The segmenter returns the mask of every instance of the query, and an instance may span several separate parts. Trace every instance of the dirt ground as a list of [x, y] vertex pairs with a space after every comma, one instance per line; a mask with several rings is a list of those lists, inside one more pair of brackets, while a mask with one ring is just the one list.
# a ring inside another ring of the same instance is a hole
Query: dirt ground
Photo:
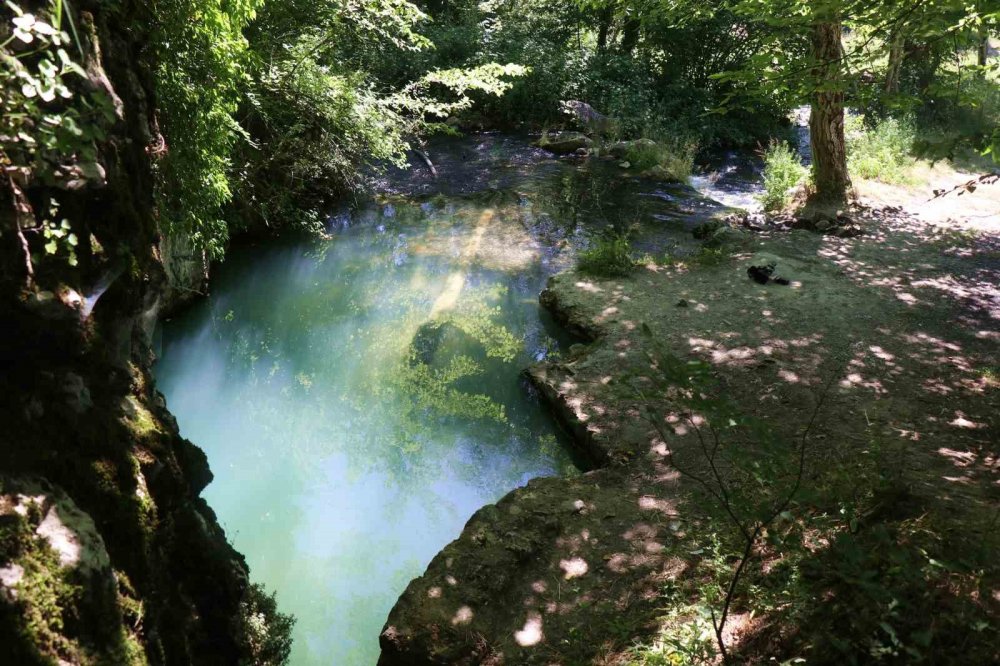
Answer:
[[[651, 349], [707, 363], [718, 382], [717, 391], [742, 411], [789, 438], [800, 437], [811, 417], [809, 464], [818, 477], [828, 466], [850, 469], [867, 455], [890, 455], [890, 465], [924, 512], [984, 540], [994, 528], [1000, 492], [1000, 185], [957, 199], [955, 193], [929, 203], [919, 195], [870, 186], [862, 189], [869, 208], [858, 215], [865, 234], [848, 239], [801, 230], [753, 234], [732, 256], [716, 263], [644, 267], [627, 279], [599, 280], [570, 271], [552, 278], [542, 300], [566, 326], [589, 339], [559, 360], [530, 368], [531, 379], [599, 469], [575, 479], [539, 479], [473, 516], [462, 535], [433, 561], [424, 576], [413, 581], [390, 616], [382, 637], [383, 664], [435, 663], [550, 664], [651, 663], [637, 657], [677, 615], [663, 591], [695, 569], [705, 550], [707, 513], [688, 481], [670, 464], [672, 456], [696, 445], [692, 420], [663, 403], [665, 438], [643, 416], [647, 403], [628, 378], [654, 374]], [[731, 645], [757, 644], [755, 658], [763, 663], [781, 630], [768, 626], [767, 614], [751, 617], [751, 602], [741, 604], [725, 634]], [[749, 280], [747, 267], [771, 262], [788, 285]], [[973, 597], [999, 610], [1000, 577], [993, 575]], [[890, 197], [894, 208], [880, 207]]]

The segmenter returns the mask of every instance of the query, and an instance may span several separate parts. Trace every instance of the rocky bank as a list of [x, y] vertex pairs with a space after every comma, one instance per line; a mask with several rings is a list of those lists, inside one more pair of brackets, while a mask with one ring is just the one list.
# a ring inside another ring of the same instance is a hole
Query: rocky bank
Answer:
[[[540, 300], [564, 326], [584, 338], [563, 358], [533, 366], [527, 375], [597, 469], [576, 478], [538, 479], [475, 514], [464, 530], [403, 593], [381, 633], [382, 666], [438, 664], [580, 664], [687, 663], [679, 646], [687, 635], [713, 642], [695, 608], [707, 613], [706, 589], [725, 584], [736, 560], [712, 560], [718, 537], [731, 527], [706, 495], [672, 463], [685, 460], [688, 472], [701, 469], [699, 415], [655, 387], [663, 352], [711, 369], [713, 398], [725, 398], [776, 435], [797, 441], [815, 411], [816, 421], [806, 441], [808, 498], [794, 503], [805, 531], [826, 545], [805, 548], [800, 571], [812, 572], [801, 596], [779, 593], [780, 602], [767, 607], [768, 589], [783, 589], [779, 551], [761, 544], [751, 576], [755, 597], [739, 593], [724, 638], [751, 663], [810, 654], [810, 663], [839, 663], [865, 650], [879, 630], [863, 586], [837, 578], [842, 566], [862, 577], [867, 565], [897, 600], [911, 595], [878, 558], [902, 557], [912, 521], [947, 526], [933, 529], [941, 557], [992, 543], [989, 525], [998, 503], [997, 418], [1000, 406], [996, 377], [999, 299], [996, 238], [927, 227], [904, 215], [867, 213], [863, 237], [844, 238], [801, 231], [755, 234], [724, 255], [639, 268], [631, 278], [607, 280], [570, 272], [554, 276]], [[990, 556], [969, 588], [945, 590], [964, 578], [920, 579], [917, 587], [935, 610], [966, 603], [984, 618], [997, 618], [1000, 573]], [[863, 526], [824, 521], [846, 503], [843, 493], [869, 494]], [[746, 276], [749, 266], [772, 263], [789, 284], [759, 284]], [[969, 634], [961, 639], [980, 655], [997, 655], [996, 638]], [[928, 646], [951, 655], [949, 632], [940, 630]], [[753, 446], [755, 442], [723, 429], [723, 445]], [[641, 654], [654, 654], [682, 661], [642, 661]], [[886, 534], [897, 540], [898, 551], [886, 548]], [[914, 632], [928, 630], [913, 612]], [[859, 546], [874, 562], [856, 560]], [[870, 479], [897, 474], [892, 483]], [[823, 598], [844, 603], [815, 604]]]
[[[148, 48], [151, 6], [143, 2], [73, 2], [87, 75], [78, 92], [105, 94], [112, 102], [114, 118], [107, 136], [95, 140], [98, 166], [62, 165], [66, 173], [87, 172], [82, 179], [52, 181], [28, 170], [5, 169], [0, 195], [0, 543], [0, 664], [216, 664], [261, 663], [274, 608], [249, 583], [244, 559], [231, 548], [214, 515], [198, 494], [212, 478], [204, 453], [183, 438], [150, 379], [150, 335], [161, 308], [175, 303], [205, 276], [200, 255], [178, 260], [178, 247], [168, 247], [166, 270], [154, 204], [154, 157], [160, 144], [151, 74], [155, 66]], [[76, 265], [43, 250], [45, 218], [54, 201], [78, 240]]]

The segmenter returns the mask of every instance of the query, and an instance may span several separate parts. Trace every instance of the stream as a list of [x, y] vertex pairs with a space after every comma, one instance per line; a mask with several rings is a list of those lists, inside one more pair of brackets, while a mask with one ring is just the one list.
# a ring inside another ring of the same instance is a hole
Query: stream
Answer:
[[684, 254], [696, 248], [689, 230], [726, 204], [752, 203], [754, 168], [737, 159], [691, 186], [638, 179], [609, 162], [556, 157], [517, 137], [488, 134], [436, 141], [428, 149], [437, 177], [419, 160], [408, 170], [391, 170], [375, 182], [376, 195], [330, 216], [325, 238], [290, 236], [263, 245], [236, 247], [212, 274], [211, 295], [160, 327], [157, 381], [184, 435], [205, 450], [216, 478], [204, 492], [237, 550], [246, 556], [253, 580], [276, 592], [280, 610], [296, 615], [292, 665], [376, 663], [378, 634], [395, 599], [477, 510], [537, 476], [575, 474], [583, 466], [519, 373], [527, 365], [559, 353], [569, 343], [537, 304], [547, 277], [570, 266], [592, 232], [610, 224], [631, 229], [638, 252]]

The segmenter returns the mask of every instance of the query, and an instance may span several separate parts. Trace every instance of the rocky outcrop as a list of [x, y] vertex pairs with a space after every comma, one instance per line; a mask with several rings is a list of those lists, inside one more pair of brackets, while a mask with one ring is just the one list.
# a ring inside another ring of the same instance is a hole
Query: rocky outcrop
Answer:
[[617, 159], [624, 159], [631, 153], [642, 150], [652, 150], [657, 148], [657, 143], [650, 139], [646, 138], [634, 139], [636, 140], [620, 141], [611, 144], [607, 149], [607, 154]]
[[655, 634], [659, 612], [658, 587], [684, 573], [688, 566], [679, 552], [688, 545], [677, 517], [677, 477], [645, 454], [640, 445], [649, 442], [649, 429], [635, 413], [625, 413], [602, 381], [623, 370], [616, 347], [607, 340], [616, 323], [588, 290], [606, 293], [611, 283], [594, 284], [573, 273], [553, 277], [540, 300], [560, 323], [591, 344], [573, 345], [565, 359], [533, 365], [525, 373], [571, 435], [580, 456], [599, 469], [576, 477], [535, 479], [473, 515], [458, 538], [434, 558], [423, 575], [410, 583], [391, 612], [382, 633], [380, 666], [403, 666], [459, 664], [581, 664], [624, 651], [636, 638]]
[[625, 647], [633, 637], [621, 634], [617, 641], [608, 629], [618, 624], [639, 635], [654, 631], [657, 608], [656, 588], [682, 567], [670, 554], [670, 547], [680, 542], [667, 517], [665, 500], [643, 494], [639, 477], [631, 470], [619, 466], [572, 478], [537, 479], [474, 514], [459, 537], [435, 557], [424, 575], [411, 582], [390, 614], [380, 639], [382, 650], [379, 666], [589, 663], [600, 653]]
[[163, 305], [165, 310], [171, 310], [206, 294], [209, 273], [209, 262], [204, 251], [196, 247], [189, 238], [177, 235], [163, 234], [160, 239], [158, 249], [167, 282]]
[[[155, 250], [159, 235], [154, 203], [153, 157], [159, 144], [148, 30], [155, 24], [148, 3], [125, 1], [111, 4], [85, 1], [73, 4], [87, 75], [73, 93], [103, 95], [109, 100], [107, 125], [90, 146], [97, 162], [60, 165], [56, 172], [66, 177], [41, 178], [26, 167], [6, 177], [0, 189], [0, 457], [0, 664], [232, 664], [253, 662], [255, 656], [246, 622], [247, 609], [256, 604], [243, 558], [231, 548], [214, 515], [198, 494], [212, 478], [203, 452], [181, 437], [150, 377], [149, 337], [158, 312], [170, 295], [170, 280]], [[44, 247], [50, 236], [65, 238], [71, 229], [74, 252]], [[46, 218], [56, 207], [65, 221], [63, 227]], [[21, 2], [25, 10], [45, 11], [42, 3]]]

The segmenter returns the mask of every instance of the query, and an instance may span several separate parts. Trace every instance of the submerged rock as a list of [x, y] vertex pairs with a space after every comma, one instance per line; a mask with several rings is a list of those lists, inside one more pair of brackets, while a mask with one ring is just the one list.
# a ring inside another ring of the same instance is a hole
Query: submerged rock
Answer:
[[472, 348], [480, 350], [482, 346], [458, 326], [451, 321], [431, 320], [421, 325], [413, 337], [411, 344], [411, 364], [421, 363], [427, 365], [434, 365], [448, 359], [439, 358], [442, 348], [452, 349], [461, 348]]

